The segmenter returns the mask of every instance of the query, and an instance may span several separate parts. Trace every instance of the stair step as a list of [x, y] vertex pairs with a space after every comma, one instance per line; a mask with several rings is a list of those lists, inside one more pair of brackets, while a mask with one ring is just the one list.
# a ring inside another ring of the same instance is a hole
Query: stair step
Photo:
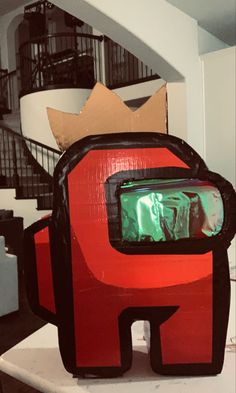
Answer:
[[27, 162], [21, 162], [23, 163], [17, 162], [17, 163], [16, 167], [13, 162], [0, 162], [0, 172], [3, 172], [16, 169], [18, 173], [23, 175], [23, 170], [27, 176], [27, 173], [31, 174], [33, 169], [31, 164], [27, 164]]
[[34, 173], [30, 176], [25, 175], [21, 176], [20, 174], [19, 179], [19, 184], [22, 185], [33, 184], [31, 183], [36, 184], [40, 183], [41, 179], [41, 175], [40, 174], [36, 174]]
[[22, 157], [21, 160], [18, 156], [16, 160], [14, 163], [13, 159], [9, 158], [0, 158], [0, 168], [14, 168], [15, 166], [16, 165], [18, 169], [19, 168], [25, 167], [27, 165], [27, 161], [26, 157]]
[[9, 121], [13, 120], [12, 119], [20, 121], [20, 111], [16, 111], [18, 110], [14, 111], [9, 114], [4, 114], [3, 118], [4, 120], [4, 122]]
[[[8, 143], [9, 142], [3, 141], [1, 139], [1, 135], [0, 138], [0, 155], [4, 154], [4, 155], [8, 152], [13, 152], [13, 149], [12, 140]], [[21, 151], [23, 155], [24, 153], [25, 155], [24, 151], [24, 147], [22, 143], [18, 142], [16, 142], [15, 145], [15, 150], [16, 152]]]
[[16, 154], [16, 157], [20, 159], [26, 157], [25, 151], [22, 149], [17, 149], [14, 153], [13, 150], [8, 150], [10, 149], [4, 150], [6, 151], [0, 149], [0, 159], [9, 159], [13, 160], [13, 159]]
[[18, 133], [21, 133], [21, 129], [20, 112], [18, 111], [7, 114], [4, 114], [3, 117], [3, 121], [4, 125], [5, 125], [10, 128], [14, 130]]
[[51, 188], [49, 184], [45, 183], [41, 183], [37, 184], [32, 184], [22, 185], [16, 188], [16, 198], [30, 198], [34, 197], [35, 198], [45, 193], [45, 194], [50, 192], [51, 190]]
[[52, 193], [47, 193], [43, 195], [38, 196], [37, 199], [37, 210], [50, 210], [52, 209], [53, 199], [53, 193], [51, 192]]
[[[33, 169], [31, 165], [28, 165], [23, 168], [22, 167], [19, 171], [19, 168], [17, 172], [19, 176], [32, 176], [34, 174]], [[0, 168], [0, 173], [5, 176], [8, 177], [12, 177], [15, 173], [14, 168], [10, 167], [12, 168], [3, 167], [5, 168]]]
[[6, 176], [5, 176], [1, 174], [0, 175], [0, 187], [6, 187], [7, 183]]
[[[18, 174], [18, 179], [20, 187], [21, 186], [26, 186], [29, 184], [36, 184], [41, 183], [43, 182], [42, 177], [40, 174], [35, 174], [36, 173], [30, 175], [24, 175]], [[8, 184], [8, 185], [13, 184], [15, 184], [14, 179], [14, 173], [12, 176], [8, 176], [6, 179], [6, 176], [0, 174], [0, 186]]]
[[[44, 171], [40, 171], [38, 165], [34, 165], [34, 159], [30, 160], [30, 145], [29, 148], [29, 153], [27, 153], [27, 141], [26, 143], [16, 136], [9, 133], [0, 128], [0, 187], [9, 188], [16, 188], [16, 199], [37, 199], [37, 210], [51, 210], [53, 197], [52, 190], [52, 183]], [[18, 118], [18, 114], [13, 114], [3, 121], [6, 123], [11, 124]], [[39, 159], [41, 156], [40, 149], [37, 153]], [[52, 165], [50, 161], [48, 165]], [[51, 153], [49, 152], [49, 158]]]
[[11, 112], [11, 110], [6, 107], [2, 107], [1, 105], [0, 109], [0, 113], [1, 115], [10, 114]]

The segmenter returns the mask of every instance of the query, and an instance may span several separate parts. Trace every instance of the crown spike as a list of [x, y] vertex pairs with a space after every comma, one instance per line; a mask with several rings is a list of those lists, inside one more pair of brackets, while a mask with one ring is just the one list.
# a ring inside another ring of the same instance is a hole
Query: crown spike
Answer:
[[65, 112], [51, 108], [46, 108], [51, 129], [58, 145], [61, 150], [65, 150], [74, 142], [86, 136], [100, 134], [124, 132], [151, 131], [166, 132], [166, 85], [159, 90], [140, 108], [133, 112], [122, 100], [119, 96], [100, 83], [97, 83], [82, 109], [79, 115]]

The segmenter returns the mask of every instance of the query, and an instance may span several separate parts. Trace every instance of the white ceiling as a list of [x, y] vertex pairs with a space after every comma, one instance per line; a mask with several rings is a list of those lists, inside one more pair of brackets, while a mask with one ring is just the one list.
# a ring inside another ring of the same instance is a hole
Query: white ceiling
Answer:
[[167, 1], [198, 21], [200, 26], [214, 35], [226, 43], [230, 45], [236, 45], [236, 0], [165, 0]]
[[[165, 0], [167, 1], [181, 10], [195, 19], [199, 21], [199, 25], [220, 39], [230, 45], [236, 45], [236, 0]], [[15, 9], [19, 6], [30, 2], [27, 0], [0, 0], [0, 16]], [[33, 0], [32, 3], [36, 1]]]

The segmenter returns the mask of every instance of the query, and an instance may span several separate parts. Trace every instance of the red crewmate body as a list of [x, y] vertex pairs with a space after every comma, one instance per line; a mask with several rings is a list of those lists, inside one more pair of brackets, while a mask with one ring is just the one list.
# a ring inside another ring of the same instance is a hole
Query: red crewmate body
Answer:
[[[41, 308], [54, 315], [59, 329], [59, 339], [62, 358], [67, 369], [74, 374], [119, 375], [131, 366], [131, 342], [129, 329], [132, 322], [137, 319], [149, 319], [151, 326], [151, 364], [155, 371], [168, 374], [205, 374], [221, 372], [229, 303], [229, 290], [227, 270], [227, 257], [225, 263], [225, 251], [221, 252], [207, 243], [198, 242], [188, 245], [189, 239], [181, 243], [174, 253], [175, 244], [170, 245], [170, 249], [158, 249], [158, 244], [154, 244], [152, 250], [139, 252], [139, 248], [127, 253], [125, 247], [117, 248], [110, 239], [108, 206], [109, 200], [107, 190], [107, 180], [116, 174], [122, 173], [122, 180], [128, 174], [138, 173], [141, 178], [151, 173], [166, 173], [168, 177], [171, 169], [176, 176], [185, 176], [189, 178], [198, 176], [202, 162], [200, 158], [187, 151], [187, 159], [184, 154], [177, 153], [165, 143], [142, 147], [131, 137], [131, 145], [125, 146], [117, 142], [111, 146], [95, 142], [85, 141], [85, 148], [77, 143], [72, 148], [68, 158], [64, 156], [63, 161], [55, 174], [55, 190], [58, 194], [55, 200], [52, 218], [28, 231], [33, 237], [38, 289], [35, 311]], [[224, 306], [217, 305], [223, 310], [221, 332], [219, 331], [217, 311], [214, 306], [219, 290], [215, 286], [217, 271], [214, 266], [222, 262], [222, 284], [225, 291]], [[217, 337], [221, 340], [216, 349]], [[119, 175], [116, 188], [120, 187]], [[84, 154], [77, 155], [81, 148]], [[192, 155], [193, 165], [189, 159]]]
[[90, 151], [86, 156], [68, 175], [68, 189], [70, 212], [73, 282], [75, 327], [76, 337], [76, 359], [78, 367], [87, 367], [91, 364], [96, 367], [121, 366], [118, 318], [125, 308], [136, 307], [179, 306], [178, 312], [161, 326], [161, 339], [163, 364], [178, 363], [211, 362], [212, 355], [212, 253], [197, 255], [130, 255], [122, 254], [111, 246], [109, 239], [106, 207], [105, 184], [107, 178], [117, 172], [142, 168], [177, 167], [186, 168], [186, 164], [164, 147], [163, 148], [100, 150]]

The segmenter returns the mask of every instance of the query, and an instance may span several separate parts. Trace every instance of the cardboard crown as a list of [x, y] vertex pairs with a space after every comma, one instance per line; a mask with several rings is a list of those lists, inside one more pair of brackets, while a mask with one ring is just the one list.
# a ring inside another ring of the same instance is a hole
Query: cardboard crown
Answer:
[[122, 132], [156, 131], [166, 133], [167, 129], [166, 120], [166, 85], [162, 87], [139, 108], [133, 111], [123, 102], [119, 96], [100, 83], [97, 82], [90, 96], [86, 102], [79, 115], [65, 112], [51, 108], [46, 108], [51, 129], [58, 145], [61, 150], [65, 150], [75, 142], [84, 137], [89, 135], [93, 135]]

